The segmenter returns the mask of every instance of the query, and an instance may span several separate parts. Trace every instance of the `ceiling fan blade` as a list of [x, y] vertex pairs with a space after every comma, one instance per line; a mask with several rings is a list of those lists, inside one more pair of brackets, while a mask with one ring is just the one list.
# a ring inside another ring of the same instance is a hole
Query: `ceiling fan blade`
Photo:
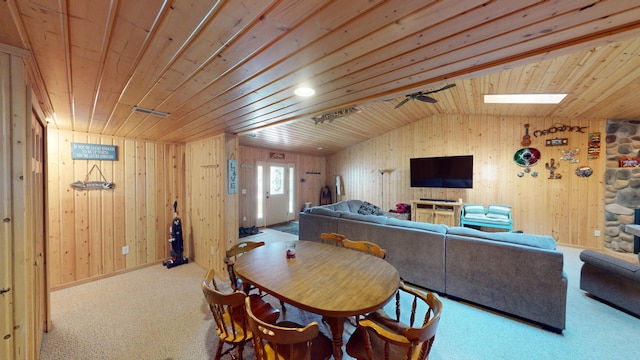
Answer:
[[430, 94], [442, 91], [456, 86], [456, 85], [454, 82], [453, 84], [449, 84], [439, 89], [427, 92], [424, 92], [423, 95]]
[[431, 103], [436, 103], [437, 101], [437, 100], [431, 97], [427, 96], [423, 94], [416, 96], [416, 99], [424, 102]]
[[395, 106], [394, 109], [396, 109], [400, 107], [410, 100], [411, 99], [413, 98], [408, 96], [407, 97]]

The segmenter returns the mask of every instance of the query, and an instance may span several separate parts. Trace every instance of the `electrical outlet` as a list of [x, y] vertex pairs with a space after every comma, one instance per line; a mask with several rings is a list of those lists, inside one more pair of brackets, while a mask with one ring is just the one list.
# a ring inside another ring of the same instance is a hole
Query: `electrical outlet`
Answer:
[[247, 221], [247, 220], [246, 216], [243, 216], [243, 221]]
[[599, 237], [601, 234], [600, 230], [594, 230], [594, 236]]
[[122, 254], [125, 255], [129, 253], [129, 246], [123, 246], [122, 249]]

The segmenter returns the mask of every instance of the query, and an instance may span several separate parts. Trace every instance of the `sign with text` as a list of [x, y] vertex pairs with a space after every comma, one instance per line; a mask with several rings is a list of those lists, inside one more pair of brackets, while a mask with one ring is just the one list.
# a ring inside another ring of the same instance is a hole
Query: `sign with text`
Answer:
[[238, 191], [238, 181], [237, 164], [237, 160], [228, 160], [228, 193], [231, 194], [236, 194]]
[[71, 142], [71, 151], [72, 159], [77, 160], [110, 160], [114, 161], [117, 160], [117, 147], [114, 145], [92, 144]]

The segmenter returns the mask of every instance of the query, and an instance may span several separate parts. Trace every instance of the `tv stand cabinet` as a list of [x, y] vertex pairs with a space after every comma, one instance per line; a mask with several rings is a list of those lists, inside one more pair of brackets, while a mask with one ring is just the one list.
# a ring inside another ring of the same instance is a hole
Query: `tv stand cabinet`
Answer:
[[463, 203], [461, 202], [442, 201], [420, 200], [411, 200], [412, 214], [412, 219], [417, 222], [424, 222], [436, 224], [443, 224], [449, 226], [459, 226], [460, 222], [460, 214]]

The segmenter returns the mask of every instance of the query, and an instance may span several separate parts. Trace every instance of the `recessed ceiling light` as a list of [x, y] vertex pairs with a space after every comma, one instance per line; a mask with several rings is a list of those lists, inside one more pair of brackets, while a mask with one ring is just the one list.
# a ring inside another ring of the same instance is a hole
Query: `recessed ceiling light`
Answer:
[[298, 96], [305, 97], [309, 97], [314, 95], [315, 94], [315, 90], [311, 88], [307, 87], [299, 87], [294, 90], [294, 94]]
[[322, 148], [324, 147], [320, 146], [316, 148], [316, 150], [321, 151], [324, 149]]
[[557, 104], [565, 98], [567, 94], [490, 94], [492, 95], [486, 94], [484, 97], [484, 103], [513, 104]]

